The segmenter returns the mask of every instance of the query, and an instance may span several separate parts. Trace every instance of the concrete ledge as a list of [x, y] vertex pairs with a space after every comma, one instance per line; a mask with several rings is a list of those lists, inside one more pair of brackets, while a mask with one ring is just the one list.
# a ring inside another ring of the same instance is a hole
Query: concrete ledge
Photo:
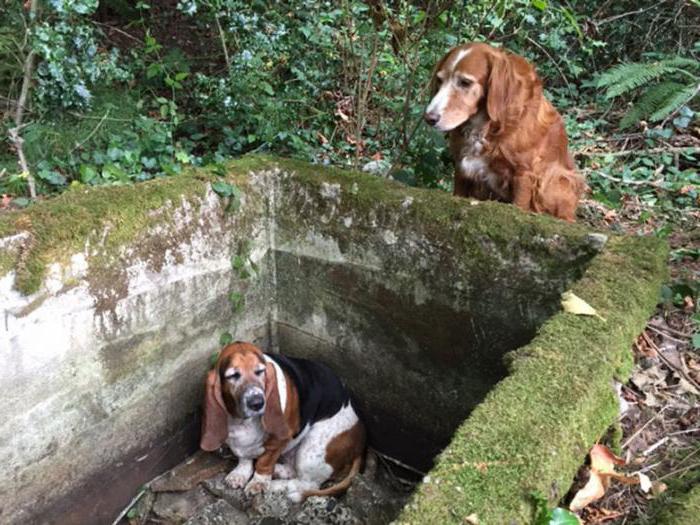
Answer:
[[[0, 492], [7, 495], [0, 509], [0, 521], [28, 521], [51, 508], [77, 516], [93, 497], [85, 487], [117, 478], [136, 486], [164, 466], [155, 450], [181, 430], [174, 451], [193, 446], [202, 377], [223, 330], [268, 348], [318, 358], [337, 368], [368, 406], [370, 430], [377, 436], [392, 426], [397, 455], [429, 468], [433, 453], [449, 443], [399, 521], [406, 523], [459, 523], [475, 512], [483, 524], [524, 523], [531, 518], [530, 492], [537, 489], [554, 501], [565, 492], [588, 449], [615, 418], [617, 409], [611, 380], [625, 377], [630, 365], [629, 345], [654, 307], [665, 272], [666, 244], [656, 239], [611, 237], [604, 246], [584, 228], [495, 203], [473, 203], [438, 192], [413, 189], [367, 175], [272, 158], [252, 157], [229, 163], [225, 179], [243, 190], [241, 207], [231, 214], [210, 186], [221, 178], [208, 170], [128, 187], [80, 189], [0, 218], [0, 375], [7, 401], [0, 410]], [[608, 322], [557, 313], [559, 293], [569, 288], [600, 311]], [[128, 499], [128, 490], [101, 509], [100, 522]]]
[[643, 328], [657, 301], [660, 287], [665, 278], [667, 249], [664, 243], [652, 238], [613, 238], [608, 242], [607, 249], [595, 258], [582, 278], [572, 286], [573, 292], [594, 306], [607, 321], [559, 313], [543, 325], [536, 339], [511, 355], [511, 373], [495, 388], [458, 429], [453, 440], [400, 518], [399, 523], [464, 523], [465, 517], [475, 513], [483, 524], [529, 523], [532, 519], [534, 510], [532, 492], [539, 491], [553, 504], [565, 494], [589, 449], [604, 433], [617, 417], [618, 407], [612, 384], [613, 378], [627, 379], [632, 363], [630, 345]]

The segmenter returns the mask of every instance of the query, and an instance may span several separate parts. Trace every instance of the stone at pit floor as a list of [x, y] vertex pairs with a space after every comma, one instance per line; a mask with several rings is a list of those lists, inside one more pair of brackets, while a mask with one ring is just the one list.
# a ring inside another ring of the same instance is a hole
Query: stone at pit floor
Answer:
[[354, 514], [352, 510], [345, 505], [339, 502], [336, 498], [312, 496], [306, 499], [302, 506], [301, 511], [294, 516], [292, 520], [287, 521], [288, 524], [320, 525], [326, 524], [331, 525], [364, 525]]
[[196, 486], [199, 482], [210, 478], [221, 472], [228, 472], [233, 468], [234, 462], [232, 459], [223, 458], [217, 454], [208, 452], [198, 451], [186, 461], [180, 464], [168, 472], [153, 481], [150, 485], [151, 492], [164, 492], [185, 491], [190, 490]]
[[186, 521], [205, 507], [217, 501], [216, 498], [203, 488], [199, 486], [191, 490], [183, 492], [162, 492], [157, 494], [152, 510], [156, 516], [170, 523], [180, 524]]
[[274, 492], [270, 491], [255, 496], [252, 501], [252, 504], [249, 510], [249, 515], [255, 515], [261, 517], [269, 517], [286, 519], [294, 515], [298, 512], [300, 505], [289, 500], [285, 492]]
[[185, 522], [185, 525], [248, 525], [251, 521], [244, 512], [235, 508], [223, 499], [221, 499], [205, 507], [198, 513]]
[[231, 489], [224, 481], [226, 473], [222, 473], [215, 476], [202, 482], [202, 486], [212, 494], [225, 500], [234, 507], [241, 510], [246, 511], [250, 508], [253, 502], [252, 498], [247, 497], [243, 489]]

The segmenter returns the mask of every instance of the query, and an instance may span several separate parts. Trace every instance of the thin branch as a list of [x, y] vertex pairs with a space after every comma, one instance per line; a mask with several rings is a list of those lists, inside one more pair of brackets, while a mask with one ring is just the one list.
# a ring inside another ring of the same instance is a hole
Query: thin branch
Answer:
[[68, 153], [71, 154], [75, 151], [80, 148], [84, 145], [96, 134], [99, 129], [103, 124], [107, 118], [110, 112], [109, 108], [92, 131], [79, 143], [78, 142], [73, 149]]
[[569, 82], [559, 65], [545, 48], [537, 42], [530, 37], [526, 35], [526, 39], [534, 45], [544, 53], [554, 65], [565, 83], [570, 93], [573, 94], [573, 91]]
[[230, 69], [231, 63], [230, 57], [228, 51], [226, 41], [225, 34], [220, 23], [218, 12], [214, 17], [215, 21], [218, 31], [223, 51], [226, 65], [228, 70]]
[[588, 157], [609, 156], [615, 157], [631, 155], [635, 156], [656, 154], [661, 153], [679, 153], [696, 154], [700, 153], [700, 147], [660, 147], [655, 148], [636, 150], [610, 151], [591, 152], [579, 151], [573, 151], [572, 153], [576, 156]]
[[[25, 59], [23, 80], [14, 120], [16, 126], [8, 130], [9, 136], [14, 145], [17, 152], [22, 173], [26, 175], [31, 199], [36, 197], [36, 187], [34, 178], [30, 172], [28, 163], [23, 149], [24, 141], [20, 134], [23, 124], [24, 111], [26, 106], [34, 68], [35, 52], [31, 49]], [[31, 0], [29, 11], [30, 22], [34, 17], [38, 6], [38, 0]], [[26, 39], [30, 30], [28, 26], [24, 33]]]
[[631, 16], [643, 13], [650, 10], [657, 8], [667, 2], [665, 0], [653, 5], [649, 7], [636, 10], [612, 16], [599, 21], [593, 21], [595, 26], [600, 26], [614, 21], [624, 17]]
[[663, 189], [662, 185], [663, 179], [654, 180], [650, 181], [644, 180], [626, 180], [608, 175], [601, 171], [597, 170], [587, 170], [585, 169], [581, 172], [588, 173], [593, 173], [601, 177], [611, 181], [623, 184], [635, 186], [644, 186], [644, 185]]

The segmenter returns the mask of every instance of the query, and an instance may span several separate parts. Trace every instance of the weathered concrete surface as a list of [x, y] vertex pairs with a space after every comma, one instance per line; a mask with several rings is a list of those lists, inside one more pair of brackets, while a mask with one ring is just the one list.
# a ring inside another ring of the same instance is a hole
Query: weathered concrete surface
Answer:
[[[183, 455], [195, 442], [202, 377], [223, 331], [273, 350], [313, 357], [332, 365], [351, 386], [362, 405], [375, 447], [426, 469], [462, 421], [486, 396], [487, 412], [481, 417], [505, 436], [503, 444], [490, 433], [473, 439], [490, 445], [464, 454], [474, 464], [507, 461], [500, 445], [518, 458], [518, 443], [509, 438], [509, 424], [520, 433], [533, 432], [528, 448], [548, 444], [555, 454], [542, 465], [533, 484], [522, 477], [532, 471], [515, 469], [484, 484], [464, 473], [462, 430], [440, 457], [438, 472], [456, 470], [463, 482], [443, 495], [442, 485], [426, 484], [405, 519], [436, 515], [439, 522], [462, 518], [442, 513], [456, 502], [460, 511], [476, 506], [471, 496], [481, 492], [519, 518], [527, 508], [523, 486], [547, 493], [553, 481], [560, 483], [611, 418], [608, 385], [629, 335], [653, 302], [651, 291], [661, 278], [662, 249], [650, 243], [641, 263], [632, 258], [639, 241], [628, 240], [623, 251], [615, 239], [612, 250], [584, 229], [494, 203], [473, 203], [436, 192], [409, 189], [371, 176], [318, 168], [290, 161], [246, 159], [232, 163], [226, 180], [239, 186], [244, 194], [238, 210], [228, 214], [209, 184], [221, 180], [206, 172], [125, 188], [94, 189], [80, 194], [69, 194], [0, 219], [0, 379], [7, 401], [0, 409], [0, 523], [78, 521], [88, 507], [96, 523], [109, 522], [138, 486]], [[593, 302], [610, 321], [598, 334], [565, 325], [544, 349], [532, 343], [516, 355], [509, 352], [527, 344], [558, 309], [559, 293], [592, 278]], [[561, 394], [547, 396], [547, 385], [534, 381], [543, 373], [573, 381], [555, 364], [585, 353], [590, 338], [599, 352], [609, 342], [614, 358], [593, 357], [599, 367], [574, 366], [577, 401]], [[541, 428], [558, 413], [561, 395], [565, 411], [554, 442]], [[588, 279], [601, 248], [606, 266], [618, 264], [620, 275], [608, 270]], [[615, 290], [619, 281], [632, 307], [618, 316], [605, 310], [624, 303]], [[591, 402], [585, 419], [573, 422], [581, 401]], [[111, 500], [100, 504], [97, 490], [109, 483]], [[516, 380], [502, 360], [508, 354]], [[545, 351], [543, 363], [531, 357]], [[646, 268], [636, 276], [635, 263]], [[564, 429], [575, 433], [568, 441]]]
[[559, 308], [558, 297], [583, 271], [596, 252], [586, 231], [576, 228], [532, 231], [532, 223], [501, 218], [486, 202], [446, 210], [442, 201], [426, 202], [422, 193], [412, 194], [401, 188], [385, 185], [361, 196], [359, 182], [342, 175], [323, 179], [283, 176], [278, 178], [279, 192], [275, 248], [279, 343], [286, 353], [317, 358], [343, 371], [343, 377], [360, 396], [374, 447], [422, 469], [430, 468], [434, 455], [448, 443], [454, 430], [506, 372], [503, 356], [531, 340], [540, 324]]
[[[103, 247], [113, 225], [95, 225], [96, 234], [85, 240], [84, 249], [50, 265], [38, 292], [26, 296], [14, 289], [15, 271], [8, 272], [0, 279], [0, 382], [4, 397], [0, 408], [0, 523], [65, 522], [64, 512], [72, 510], [60, 504], [75, 497], [88, 496], [90, 487], [109, 480], [113, 497], [122, 488], [122, 500], [153, 475], [179, 459], [196, 444], [198, 431], [195, 424], [204, 372], [222, 331], [267, 345], [268, 317], [271, 311], [269, 229], [264, 192], [252, 181], [245, 183], [246, 198], [237, 214], [225, 213], [222, 201], [211, 190], [169, 202], [157, 209], [141, 211], [145, 217], [157, 218], [130, 242], [105, 255]], [[255, 265], [257, 271], [243, 279], [232, 266], [233, 256]], [[114, 508], [95, 509], [94, 524], [114, 519]], [[241, 294], [247, 306], [234, 314], [230, 294]], [[161, 460], [172, 451], [169, 465]]]

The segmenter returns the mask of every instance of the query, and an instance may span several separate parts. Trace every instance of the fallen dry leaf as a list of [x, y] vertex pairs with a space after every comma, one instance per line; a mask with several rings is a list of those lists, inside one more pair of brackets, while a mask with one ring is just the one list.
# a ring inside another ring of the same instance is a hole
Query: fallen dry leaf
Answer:
[[591, 503], [603, 497], [610, 483], [611, 478], [627, 484], [638, 484], [640, 479], [636, 476], [626, 476], [615, 471], [615, 465], [625, 465], [625, 460], [615, 455], [604, 445], [597, 444], [593, 446], [589, 454], [591, 462], [590, 476], [588, 481], [585, 486], [576, 493], [569, 507], [571, 511], [576, 512], [581, 510]]
[[567, 291], [561, 294], [561, 304], [565, 312], [577, 315], [593, 316], [598, 318], [605, 322], [605, 319], [597, 313], [597, 311], [586, 302], [571, 292]]
[[645, 474], [641, 472], [637, 474], [639, 478], [640, 490], [641, 488], [642, 492], [647, 493], [652, 489], [652, 483], [649, 477]]
[[464, 522], [467, 523], [471, 525], [479, 525], [479, 522], [478, 517], [476, 513], [472, 513], [464, 518]]

